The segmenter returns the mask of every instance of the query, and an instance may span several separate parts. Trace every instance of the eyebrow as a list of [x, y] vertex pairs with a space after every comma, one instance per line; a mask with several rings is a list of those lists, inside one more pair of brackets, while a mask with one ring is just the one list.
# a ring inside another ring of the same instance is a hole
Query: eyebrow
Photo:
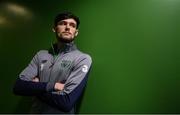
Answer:
[[77, 24], [73, 22], [69, 22], [62, 20], [60, 21], [56, 24], [68, 23], [71, 25], [73, 24], [76, 28], [77, 26]]
[[72, 23], [77, 24], [73, 22], [69, 22], [62, 20], [57, 23], [62, 22]]

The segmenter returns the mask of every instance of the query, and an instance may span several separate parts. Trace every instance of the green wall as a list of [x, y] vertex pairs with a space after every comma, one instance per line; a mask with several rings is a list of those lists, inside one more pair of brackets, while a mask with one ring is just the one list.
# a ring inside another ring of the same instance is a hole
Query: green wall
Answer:
[[[32, 57], [38, 50], [48, 48], [55, 39], [53, 32], [51, 30], [54, 17], [58, 12], [66, 10], [72, 11], [79, 16], [81, 20], [79, 37], [78, 35], [76, 42], [78, 46], [81, 50], [90, 54], [93, 59], [93, 66], [86, 89], [78, 110], [81, 113], [180, 113], [180, 95], [179, 91], [180, 83], [180, 31], [180, 0], [58, 0], [45, 1], [41, 0], [20, 0], [12, 1], [0, 2], [0, 62], [1, 66], [0, 71], [1, 75], [0, 86], [1, 91], [0, 96], [0, 113], [26, 113], [30, 106], [30, 98], [12, 95], [12, 87], [18, 75], [26, 66], [30, 61]], [[22, 8], [18, 10], [16, 6], [14, 10], [11, 7], [15, 4]]]

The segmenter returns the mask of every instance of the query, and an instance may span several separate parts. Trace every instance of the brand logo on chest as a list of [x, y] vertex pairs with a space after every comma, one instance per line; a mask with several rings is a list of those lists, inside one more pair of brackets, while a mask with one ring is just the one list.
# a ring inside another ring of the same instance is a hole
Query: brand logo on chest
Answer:
[[67, 69], [71, 66], [72, 62], [69, 60], [62, 60], [60, 64], [61, 68], [66, 69]]

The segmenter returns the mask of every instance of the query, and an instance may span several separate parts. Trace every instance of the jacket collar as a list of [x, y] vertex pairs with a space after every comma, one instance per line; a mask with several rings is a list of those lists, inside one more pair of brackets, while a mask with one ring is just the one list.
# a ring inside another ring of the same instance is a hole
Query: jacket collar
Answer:
[[52, 44], [51, 43], [51, 48], [49, 49], [49, 53], [53, 53], [51, 54], [56, 55], [63, 52], [64, 53], [66, 53], [76, 50], [77, 48], [74, 42], [70, 42], [71, 43], [56, 44], [58, 43]]

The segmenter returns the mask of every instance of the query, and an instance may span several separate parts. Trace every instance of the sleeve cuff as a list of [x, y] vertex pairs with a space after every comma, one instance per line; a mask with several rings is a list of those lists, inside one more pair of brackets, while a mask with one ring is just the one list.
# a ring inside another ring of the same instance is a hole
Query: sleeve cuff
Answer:
[[48, 82], [46, 87], [46, 91], [49, 92], [50, 91], [54, 91], [54, 87], [55, 83], [53, 82]]

